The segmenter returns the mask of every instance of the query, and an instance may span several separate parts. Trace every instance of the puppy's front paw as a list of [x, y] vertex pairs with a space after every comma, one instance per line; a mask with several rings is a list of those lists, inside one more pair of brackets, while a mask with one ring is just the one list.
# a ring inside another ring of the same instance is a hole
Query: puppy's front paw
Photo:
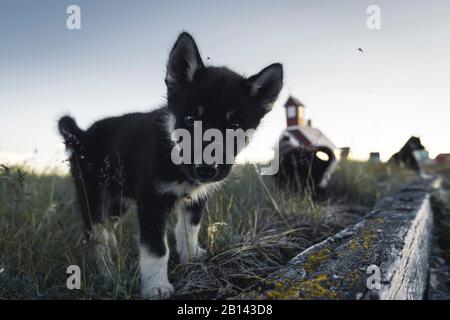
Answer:
[[188, 250], [186, 249], [179, 252], [180, 259], [180, 263], [187, 263], [190, 261], [197, 259], [199, 259], [206, 255], [207, 251], [199, 246], [197, 246], [191, 250]]
[[144, 287], [143, 286], [141, 294], [143, 298], [151, 299], [156, 300], [165, 299], [169, 299], [174, 293], [174, 287], [168, 281], [167, 283]]
[[207, 250], [198, 246], [197, 249], [196, 254], [193, 256], [196, 258], [201, 258], [205, 256], [207, 252]]
[[90, 239], [93, 249], [95, 253], [97, 265], [104, 281], [107, 285], [111, 280], [112, 276], [115, 272], [114, 256], [117, 251], [117, 242], [114, 233], [109, 231], [104, 227], [100, 224], [92, 226], [91, 232]]

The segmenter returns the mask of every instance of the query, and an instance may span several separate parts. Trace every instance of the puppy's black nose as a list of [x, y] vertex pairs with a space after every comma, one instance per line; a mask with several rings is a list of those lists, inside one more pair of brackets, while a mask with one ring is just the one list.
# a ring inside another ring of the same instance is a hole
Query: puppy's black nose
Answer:
[[211, 179], [215, 177], [217, 175], [218, 171], [217, 166], [215, 165], [207, 165], [201, 164], [203, 165], [197, 165], [195, 166], [195, 170], [196, 176], [202, 179]]

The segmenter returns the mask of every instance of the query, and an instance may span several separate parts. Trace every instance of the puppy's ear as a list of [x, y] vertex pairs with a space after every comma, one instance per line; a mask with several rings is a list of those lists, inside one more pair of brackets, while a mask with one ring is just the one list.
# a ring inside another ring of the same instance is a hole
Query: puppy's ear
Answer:
[[169, 91], [178, 89], [185, 84], [192, 81], [196, 72], [200, 69], [205, 68], [194, 40], [190, 34], [183, 32], [179, 36], [170, 53], [167, 65], [167, 70], [165, 82]]
[[250, 86], [250, 95], [258, 100], [258, 102], [262, 104], [266, 112], [270, 111], [282, 88], [283, 82], [283, 66], [279, 63], [275, 63], [265, 68], [257, 74], [250, 77], [246, 80]]

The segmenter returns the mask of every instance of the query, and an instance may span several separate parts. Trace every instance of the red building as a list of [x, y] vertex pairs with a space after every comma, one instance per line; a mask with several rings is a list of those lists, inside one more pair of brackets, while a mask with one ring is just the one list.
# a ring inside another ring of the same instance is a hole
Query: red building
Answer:
[[328, 147], [333, 150], [337, 149], [333, 143], [321, 130], [312, 127], [311, 120], [305, 121], [305, 106], [299, 100], [294, 97], [290, 96], [285, 103], [287, 128], [283, 132], [280, 139], [295, 146], [301, 146], [307, 148], [311, 147], [324, 146]]
[[450, 153], [442, 153], [438, 155], [437, 155], [434, 160], [437, 163], [443, 163], [450, 162]]

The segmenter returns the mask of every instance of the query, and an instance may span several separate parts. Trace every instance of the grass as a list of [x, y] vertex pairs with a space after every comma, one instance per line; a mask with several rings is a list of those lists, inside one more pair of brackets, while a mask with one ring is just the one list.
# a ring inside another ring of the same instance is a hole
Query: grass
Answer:
[[[434, 166], [430, 171], [434, 174], [441, 175], [443, 178], [442, 188], [435, 192], [432, 198], [432, 205], [435, 221], [435, 237], [440, 254], [445, 261], [450, 274], [450, 163]], [[445, 279], [447, 288], [450, 288], [450, 279]]]
[[[176, 288], [176, 298], [203, 299], [227, 298], [239, 293], [284, 264], [299, 252], [359, 220], [381, 196], [395, 191], [412, 176], [400, 169], [394, 170], [386, 165], [347, 161], [341, 163], [330, 183], [330, 189], [325, 200], [314, 202], [309, 195], [277, 190], [271, 177], [259, 177], [252, 166], [236, 167], [224, 187], [213, 195], [208, 204], [202, 225], [200, 241], [208, 251], [206, 260], [182, 265], [177, 263], [172, 232], [175, 222], [172, 216], [169, 225], [169, 244], [172, 252], [169, 264], [169, 278]], [[1, 167], [0, 172], [0, 299], [139, 299], [139, 273], [137, 251], [137, 218], [135, 212], [130, 212], [119, 223], [115, 231], [119, 244], [117, 267], [112, 283], [105, 285], [96, 270], [92, 253], [83, 237], [81, 219], [75, 209], [73, 188], [70, 177], [54, 173], [38, 174], [18, 168]], [[81, 290], [68, 290], [66, 286], [66, 268], [74, 264], [80, 266], [82, 273]]]

